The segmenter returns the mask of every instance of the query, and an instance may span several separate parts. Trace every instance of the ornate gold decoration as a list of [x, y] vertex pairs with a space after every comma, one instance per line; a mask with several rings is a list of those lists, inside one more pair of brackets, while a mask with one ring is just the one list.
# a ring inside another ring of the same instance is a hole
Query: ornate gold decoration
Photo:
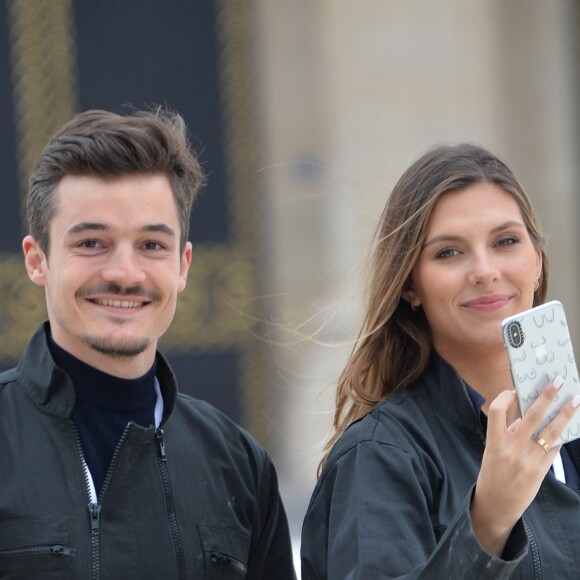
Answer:
[[[77, 103], [74, 68], [74, 45], [72, 15], [72, 4], [70, 0], [7, 0], [10, 54], [12, 67], [13, 91], [21, 197], [21, 214], [24, 222], [25, 205], [28, 177], [37, 158], [51, 134], [72, 116]], [[47, 316], [43, 290], [31, 283], [26, 273], [21, 254], [0, 254], [0, 350], [4, 361], [17, 361], [38, 324]]]
[[41, 288], [31, 283], [25, 269], [22, 256], [16, 254], [0, 254], [0, 295], [2, 299], [0, 303], [0, 350], [4, 360], [17, 361], [21, 355], [32, 334], [36, 329], [40, 321], [46, 318], [46, 311], [44, 294]]
[[[229, 182], [230, 216], [233, 226], [235, 241], [232, 248], [239, 258], [234, 261], [244, 264], [245, 276], [229, 278], [231, 286], [238, 295], [238, 303], [245, 306], [239, 319], [242, 331], [238, 345], [242, 349], [239, 370], [243, 393], [242, 405], [244, 425], [264, 444], [269, 440], [270, 426], [266, 419], [268, 403], [268, 368], [264, 345], [253, 333], [259, 325], [258, 306], [259, 293], [257, 285], [258, 273], [257, 262], [259, 247], [258, 241], [259, 219], [257, 197], [257, 172], [255, 126], [252, 108], [252, 71], [249, 41], [251, 37], [249, 30], [250, 17], [248, 2], [243, 0], [217, 0], [216, 5], [217, 31], [219, 43], [219, 64], [225, 136], [227, 178]], [[241, 281], [253, 279], [251, 286]]]
[[207, 351], [226, 350], [247, 342], [251, 335], [248, 331], [254, 326], [254, 313], [248, 297], [256, 296], [255, 277], [255, 265], [236, 250], [223, 245], [215, 246], [200, 246], [194, 249], [186, 290], [180, 295], [174, 320], [160, 343], [164, 352], [183, 353], [196, 349]]
[[45, 144], [53, 133], [71, 118], [77, 106], [74, 30], [71, 0], [7, 0], [9, 23], [9, 30], [17, 137], [17, 147], [23, 209], [27, 188], [27, 181], [36, 160]]

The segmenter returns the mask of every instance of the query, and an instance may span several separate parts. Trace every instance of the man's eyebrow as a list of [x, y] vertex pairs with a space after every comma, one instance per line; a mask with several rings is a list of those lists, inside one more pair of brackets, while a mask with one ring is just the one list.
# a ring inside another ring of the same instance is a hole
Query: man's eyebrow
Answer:
[[176, 234], [175, 230], [167, 224], [163, 223], [159, 223], [157, 224], [150, 224], [142, 227], [140, 231], [147, 232], [158, 233], [162, 233], [171, 236], [175, 236]]
[[69, 229], [67, 233], [70, 234], [74, 234], [81, 233], [87, 231], [103, 231], [108, 229], [106, 225], [98, 222], [81, 222], [76, 224]]
[[[76, 224], [69, 229], [67, 233], [72, 235], [82, 233], [88, 231], [106, 231], [112, 229], [103, 223], [95, 222], [81, 222]], [[175, 236], [176, 234], [175, 230], [167, 224], [161, 223], [157, 223], [155, 224], [148, 224], [139, 229], [143, 232], [158, 233], [165, 234], [171, 236]]]

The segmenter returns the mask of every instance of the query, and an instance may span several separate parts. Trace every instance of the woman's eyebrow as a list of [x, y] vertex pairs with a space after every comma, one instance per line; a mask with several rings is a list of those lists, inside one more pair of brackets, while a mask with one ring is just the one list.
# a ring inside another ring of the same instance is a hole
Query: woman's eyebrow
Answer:
[[[432, 237], [424, 243], [423, 247], [426, 247], [432, 244], [439, 242], [451, 242], [460, 241], [463, 239], [461, 236], [449, 234], [443, 234]], [[494, 234], [509, 228], [516, 227], [521, 228], [525, 228], [525, 226], [522, 222], [515, 220], [509, 220], [497, 226], [491, 230], [491, 233]]]

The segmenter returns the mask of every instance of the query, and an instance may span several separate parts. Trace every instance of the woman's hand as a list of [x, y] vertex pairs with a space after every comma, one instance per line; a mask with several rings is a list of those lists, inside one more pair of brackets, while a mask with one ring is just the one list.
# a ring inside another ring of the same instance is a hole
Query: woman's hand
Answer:
[[[507, 419], [517, 403], [515, 391], [504, 391], [490, 404], [488, 414], [487, 441], [471, 507], [473, 529], [478, 540], [486, 551], [500, 557], [513, 527], [535, 497], [544, 478], [559, 451], [560, 446], [549, 447], [557, 439], [575, 412], [580, 400], [578, 396], [567, 402], [555, 418], [540, 434], [538, 440], [531, 439], [562, 383], [562, 379], [557, 377], [542, 392], [534, 404], [529, 408], [524, 417], [508, 425]], [[543, 446], [540, 440], [548, 443]]]

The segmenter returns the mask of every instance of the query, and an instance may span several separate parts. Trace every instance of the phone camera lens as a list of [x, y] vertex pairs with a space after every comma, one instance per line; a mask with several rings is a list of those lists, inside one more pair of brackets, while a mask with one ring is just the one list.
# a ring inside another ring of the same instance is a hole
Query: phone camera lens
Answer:
[[524, 342], [524, 334], [520, 323], [516, 321], [512, 321], [508, 326], [507, 331], [508, 339], [510, 343], [513, 347], [518, 348], [522, 346]]

